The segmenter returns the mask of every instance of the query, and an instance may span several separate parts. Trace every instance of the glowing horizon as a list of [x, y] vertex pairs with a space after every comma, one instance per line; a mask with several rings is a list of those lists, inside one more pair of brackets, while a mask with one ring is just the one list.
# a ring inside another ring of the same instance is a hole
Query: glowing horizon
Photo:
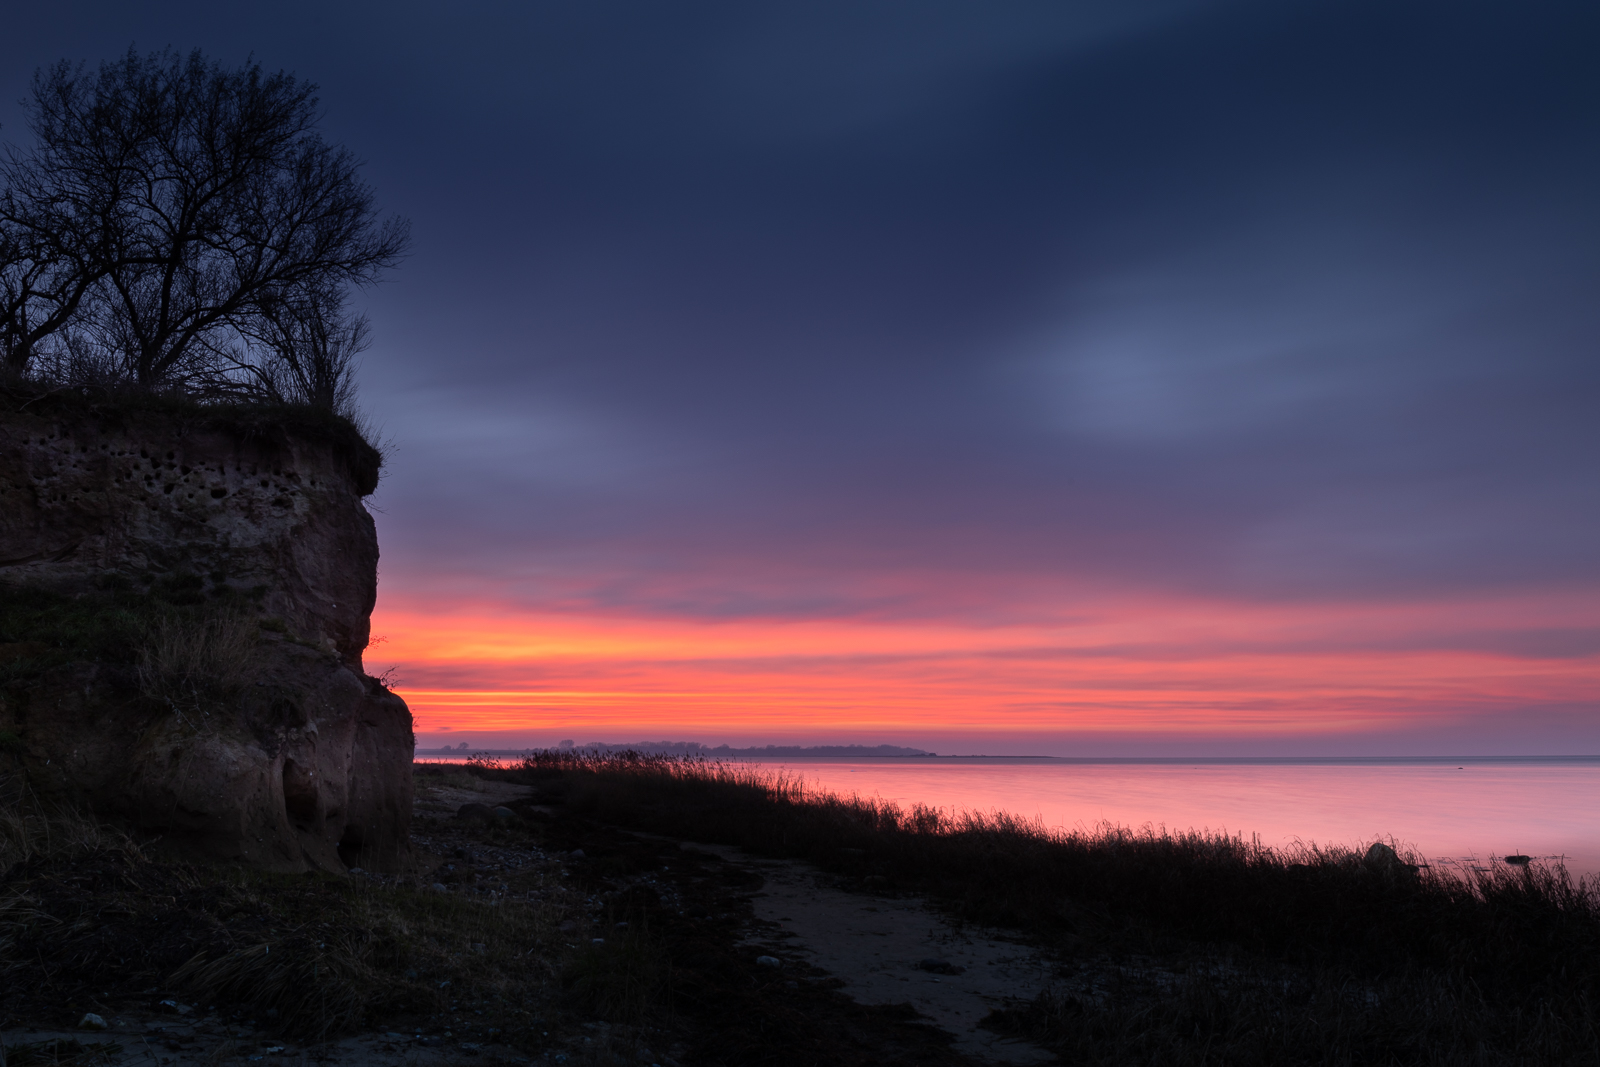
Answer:
[[963, 625], [952, 619], [708, 620], [617, 613], [540, 613], [505, 603], [479, 602], [448, 607], [393, 598], [379, 605], [374, 631], [387, 637], [369, 652], [370, 670], [395, 667], [398, 691], [412, 707], [419, 735], [522, 736], [532, 740], [580, 734], [582, 740], [732, 740], [741, 743], [900, 743], [932, 747], [927, 739], [1008, 738], [1021, 750], [1086, 741], [1276, 742], [1315, 751], [1346, 738], [1466, 731], [1482, 747], [1484, 720], [1507, 715], [1565, 717], [1594, 697], [1594, 670], [1589, 656], [1491, 647], [1511, 623], [1593, 625], [1595, 612], [1585, 597], [1523, 596], [1494, 601], [1290, 606], [1188, 602], [1105, 604], [1059, 624]]

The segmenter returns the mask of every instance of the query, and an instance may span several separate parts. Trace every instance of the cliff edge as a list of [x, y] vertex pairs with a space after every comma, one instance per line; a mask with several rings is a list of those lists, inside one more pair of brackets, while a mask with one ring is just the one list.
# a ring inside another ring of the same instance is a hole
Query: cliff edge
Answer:
[[42, 796], [87, 801], [100, 813], [128, 822], [182, 853], [279, 869], [396, 869], [408, 857], [413, 721], [403, 701], [362, 669], [376, 591], [376, 526], [361, 500], [376, 487], [380, 456], [346, 421], [299, 412], [206, 407], [183, 403], [95, 404], [71, 397], [45, 396], [0, 407], [0, 772], [22, 770], [29, 786]]

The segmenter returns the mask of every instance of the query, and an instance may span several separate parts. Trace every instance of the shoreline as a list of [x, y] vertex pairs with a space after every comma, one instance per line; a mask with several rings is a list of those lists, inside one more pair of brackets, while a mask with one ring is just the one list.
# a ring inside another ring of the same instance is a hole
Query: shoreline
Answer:
[[[973, 763], [1104, 766], [1548, 766], [1600, 766], [1600, 755], [1476, 756], [1172, 757], [1083, 757], [984, 755], [853, 756], [849, 755], [705, 755], [706, 761], [745, 764], [823, 763], [906, 764], [969, 764]], [[550, 750], [535, 749], [415, 750], [415, 761], [463, 764], [475, 758], [516, 759]], [[639, 755], [655, 755], [642, 748]]]
[[[12, 1051], [72, 1052], [71, 1042], [158, 1046], [176, 1067], [295, 1055], [342, 1067], [550, 1062], [675, 1067], [928, 1067], [992, 1065], [999, 1045], [1028, 1061], [1030, 1045], [1087, 1067], [1150, 1062], [1270, 1067], [1283, 1063], [1469, 1062], [1489, 1067], [1583, 1061], [1600, 1042], [1600, 890], [1538, 863], [1458, 876], [1419, 868], [1387, 846], [1282, 852], [1212, 835], [1122, 831], [1052, 837], [1005, 817], [934, 817], [881, 801], [807, 797], [785, 776], [748, 764], [565, 756], [509, 767], [416, 763], [415, 869], [290, 875], [164, 860], [125, 837], [50, 835], [49, 849], [7, 869], [8, 887], [29, 909], [12, 917], [3, 971], [12, 978], [0, 1015]], [[100, 1036], [73, 1026], [87, 1011], [111, 1024]], [[37, 972], [46, 953], [61, 963]]]

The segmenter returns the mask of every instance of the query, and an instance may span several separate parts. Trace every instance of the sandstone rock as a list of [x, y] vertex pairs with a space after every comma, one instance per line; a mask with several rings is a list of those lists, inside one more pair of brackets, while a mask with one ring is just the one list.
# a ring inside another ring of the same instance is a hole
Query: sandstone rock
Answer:
[[379, 456], [347, 427], [282, 424], [193, 408], [117, 407], [48, 397], [0, 411], [0, 597], [53, 596], [86, 612], [95, 604], [148, 603], [175, 615], [171, 634], [141, 615], [146, 651], [162, 642], [232, 641], [228, 685], [162, 689], [147, 660], [26, 650], [18, 654], [46, 666], [0, 688], [0, 733], [18, 740], [0, 748], [0, 770], [21, 768], [37, 793], [60, 799], [85, 799], [98, 810], [160, 838], [161, 847], [196, 858], [233, 859], [272, 869], [393, 870], [408, 862], [413, 733], [406, 704], [362, 670], [376, 591], [377, 542], [374, 523], [361, 501], [375, 486]]

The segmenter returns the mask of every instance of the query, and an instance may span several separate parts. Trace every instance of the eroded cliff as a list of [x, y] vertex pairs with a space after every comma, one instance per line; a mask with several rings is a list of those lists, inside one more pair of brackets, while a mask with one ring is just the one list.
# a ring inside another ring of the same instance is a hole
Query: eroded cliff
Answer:
[[377, 532], [362, 500], [376, 485], [379, 455], [346, 423], [268, 413], [155, 404], [92, 404], [59, 396], [0, 409], [0, 756], [41, 794], [86, 799], [104, 814], [126, 820], [181, 851], [284, 869], [395, 868], [407, 859], [413, 735], [406, 704], [361, 668], [376, 594]]

